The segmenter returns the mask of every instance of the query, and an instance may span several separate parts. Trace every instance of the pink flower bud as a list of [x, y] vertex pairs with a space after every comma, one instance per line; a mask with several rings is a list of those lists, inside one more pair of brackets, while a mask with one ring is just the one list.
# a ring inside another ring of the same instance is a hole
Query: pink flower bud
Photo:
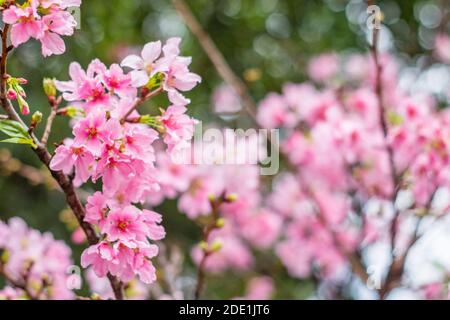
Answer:
[[7, 98], [11, 100], [15, 100], [17, 99], [17, 95], [15, 91], [13, 89], [9, 89], [7, 92]]
[[24, 85], [28, 83], [28, 80], [23, 78], [17, 78], [17, 79], [19, 83], [20, 84]]

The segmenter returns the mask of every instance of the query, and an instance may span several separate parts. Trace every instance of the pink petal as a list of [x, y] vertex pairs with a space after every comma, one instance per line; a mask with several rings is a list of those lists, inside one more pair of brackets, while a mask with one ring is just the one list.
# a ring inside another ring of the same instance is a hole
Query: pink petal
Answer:
[[132, 55], [128, 56], [122, 61], [121, 66], [124, 67], [128, 67], [132, 69], [143, 69], [144, 67], [144, 62], [142, 58], [136, 55]]
[[157, 41], [155, 42], [151, 42], [145, 45], [142, 51], [142, 57], [146, 63], [151, 63], [153, 62], [160, 56], [161, 52], [161, 41]]

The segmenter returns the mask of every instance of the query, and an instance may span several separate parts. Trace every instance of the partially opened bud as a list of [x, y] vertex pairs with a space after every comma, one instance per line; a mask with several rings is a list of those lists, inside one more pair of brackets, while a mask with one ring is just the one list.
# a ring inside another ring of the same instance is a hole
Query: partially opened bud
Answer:
[[55, 97], [57, 93], [57, 91], [54, 80], [55, 79], [45, 78], [44, 77], [43, 84], [44, 91], [47, 97]]

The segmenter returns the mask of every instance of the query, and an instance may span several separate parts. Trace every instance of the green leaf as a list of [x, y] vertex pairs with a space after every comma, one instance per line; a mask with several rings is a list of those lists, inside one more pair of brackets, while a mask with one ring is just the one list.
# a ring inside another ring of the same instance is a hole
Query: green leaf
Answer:
[[5, 143], [21, 144], [33, 146], [31, 147], [36, 148], [38, 147], [36, 145], [31, 138], [25, 139], [27, 138], [7, 138], [9, 139], [0, 140], [0, 142]]
[[37, 148], [37, 147], [27, 130], [22, 124], [16, 121], [10, 120], [0, 120], [0, 131], [11, 138], [3, 140], [1, 142], [8, 143], [23, 144], [32, 146], [33, 148]]

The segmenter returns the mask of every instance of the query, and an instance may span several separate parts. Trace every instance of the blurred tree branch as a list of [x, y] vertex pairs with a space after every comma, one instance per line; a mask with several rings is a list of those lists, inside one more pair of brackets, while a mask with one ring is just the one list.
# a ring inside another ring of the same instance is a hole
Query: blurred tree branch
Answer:
[[193, 34], [197, 39], [219, 74], [227, 84], [231, 86], [241, 99], [244, 106], [248, 114], [254, 119], [256, 118], [256, 104], [251, 96], [247, 87], [240, 77], [235, 74], [220, 51], [215, 44], [209, 35], [202, 27], [184, 0], [171, 0], [175, 8]]

